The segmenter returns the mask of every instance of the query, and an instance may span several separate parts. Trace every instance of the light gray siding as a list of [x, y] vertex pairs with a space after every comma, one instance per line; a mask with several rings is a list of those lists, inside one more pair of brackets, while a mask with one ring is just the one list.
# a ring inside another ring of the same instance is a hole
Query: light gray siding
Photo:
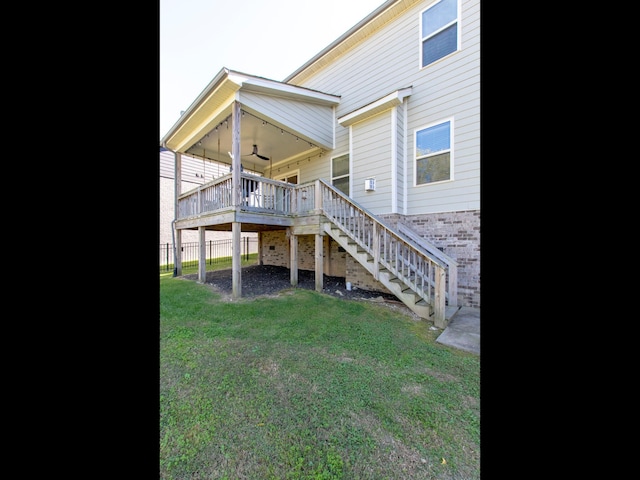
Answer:
[[280, 97], [263, 95], [250, 92], [242, 92], [241, 101], [245, 109], [256, 111], [260, 111], [262, 115], [267, 115], [275, 125], [288, 129], [291, 121], [297, 126], [299, 135], [308, 141], [325, 148], [333, 148], [333, 132], [330, 127], [333, 116], [331, 107], [296, 101]]
[[[392, 151], [391, 110], [387, 110], [364, 121], [352, 125], [351, 177], [352, 181], [351, 197], [374, 214], [390, 213], [392, 196], [391, 172], [392, 168]], [[365, 191], [364, 186], [366, 178], [376, 178], [376, 191]]]
[[291, 171], [296, 170], [300, 171], [298, 184], [310, 182], [320, 178], [330, 183], [331, 175], [331, 156], [336, 156], [335, 150], [330, 156], [327, 152], [323, 153], [318, 153], [293, 160], [275, 164], [271, 172], [268, 168], [265, 172], [265, 176], [269, 178], [277, 178]]
[[[404, 112], [396, 116], [397, 138], [403, 142], [396, 145], [397, 162], [395, 173], [399, 213], [410, 215], [480, 209], [480, 145], [479, 130], [480, 114], [479, 41], [480, 10], [478, 0], [462, 1], [461, 32], [461, 50], [452, 54], [425, 68], [420, 68], [420, 15], [433, 1], [420, 2], [383, 27], [304, 82], [302, 86], [339, 95], [342, 100], [336, 109], [336, 119], [372, 102], [395, 90], [412, 86], [412, 95], [405, 100], [407, 125], [403, 125]], [[452, 181], [437, 184], [416, 186], [414, 132], [424, 127], [451, 118], [454, 129]], [[391, 211], [390, 190], [385, 182], [391, 182], [392, 174], [388, 169], [383, 180], [380, 161], [376, 154], [372, 160], [376, 162], [377, 191], [366, 197], [366, 203], [376, 210], [386, 205], [386, 211]], [[349, 128], [336, 123], [336, 152], [349, 148]], [[363, 192], [363, 181], [358, 172], [357, 151], [354, 149], [353, 196], [359, 202]], [[353, 142], [362, 151], [366, 142], [371, 140], [368, 131], [361, 126], [353, 125]], [[391, 153], [387, 149], [387, 163], [391, 162]], [[360, 133], [366, 135], [364, 139], [355, 138]], [[389, 133], [385, 133], [388, 142]], [[407, 155], [405, 164], [404, 151]]]

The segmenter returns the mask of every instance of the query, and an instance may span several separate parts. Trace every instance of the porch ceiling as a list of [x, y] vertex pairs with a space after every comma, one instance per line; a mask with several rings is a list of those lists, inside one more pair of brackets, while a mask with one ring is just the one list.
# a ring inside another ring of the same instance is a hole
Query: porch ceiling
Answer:
[[[232, 152], [232, 106], [234, 101], [240, 102], [242, 112], [240, 130], [240, 141], [241, 161], [244, 168], [264, 174], [266, 169], [282, 162], [333, 148], [333, 106], [339, 103], [340, 97], [237, 72], [224, 68], [214, 79], [161, 140], [161, 146], [185, 154], [231, 165], [231, 158], [228, 152]], [[257, 145], [257, 154], [269, 158], [265, 160], [253, 154], [253, 145]]]

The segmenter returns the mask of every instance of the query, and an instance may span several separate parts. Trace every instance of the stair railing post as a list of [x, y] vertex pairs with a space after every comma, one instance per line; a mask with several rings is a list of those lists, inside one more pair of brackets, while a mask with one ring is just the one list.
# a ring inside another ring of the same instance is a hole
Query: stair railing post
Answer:
[[321, 213], [323, 206], [323, 202], [321, 188], [320, 180], [318, 178], [315, 182], [315, 189], [314, 208], [316, 212], [317, 213]]
[[374, 262], [373, 269], [374, 269], [373, 274], [374, 278], [379, 281], [380, 244], [379, 233], [379, 224], [374, 219], [373, 224], [372, 234], [373, 236], [372, 241], [372, 245]]
[[439, 266], [435, 266], [435, 288], [433, 301], [434, 315], [434, 325], [438, 328], [446, 328], [445, 309], [445, 269]]

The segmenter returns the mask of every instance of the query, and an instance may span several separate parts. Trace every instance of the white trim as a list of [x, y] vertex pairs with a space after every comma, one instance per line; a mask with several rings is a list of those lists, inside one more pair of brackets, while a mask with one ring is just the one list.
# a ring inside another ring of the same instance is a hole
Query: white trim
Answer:
[[[414, 135], [413, 142], [413, 187], [423, 187], [446, 183], [454, 181], [454, 150], [455, 140], [454, 117], [447, 117], [449, 118], [442, 119], [414, 129], [413, 134]], [[417, 184], [417, 132], [434, 126], [443, 124], [448, 122], [450, 123], [450, 178], [446, 180]]]
[[412, 87], [407, 87], [391, 93], [373, 102], [350, 113], [338, 118], [338, 123], [345, 127], [353, 125], [355, 123], [362, 121], [379, 113], [397, 106], [402, 103], [405, 97], [411, 95], [412, 91]]
[[397, 107], [394, 107], [391, 112], [391, 146], [391, 197], [391, 213], [397, 213], [397, 170], [398, 166], [397, 149], [397, 137], [398, 133], [397, 130], [398, 126], [397, 117]]
[[404, 99], [404, 118], [403, 122], [404, 126], [403, 131], [403, 171], [404, 175], [403, 180], [403, 201], [402, 214], [407, 216], [408, 206], [408, 165], [409, 161], [408, 156], [408, 130], [409, 132], [408, 123], [408, 99]]
[[418, 58], [418, 70], [421, 70], [438, 62], [462, 50], [462, 44], [461, 46], [462, 38], [461, 28], [462, 18], [462, 0], [457, 0], [457, 10], [456, 21], [451, 23], [457, 23], [457, 28], [456, 49], [448, 54], [426, 65], [422, 65], [423, 59], [423, 46], [425, 38], [422, 34], [423, 28], [422, 22], [424, 13], [443, 0], [437, 0], [419, 12], [419, 16], [418, 41], [419, 42], [418, 49], [419, 53]]
[[296, 169], [294, 170], [287, 170], [289, 171], [285, 174], [279, 175], [274, 175], [273, 179], [275, 180], [284, 181], [283, 179], [296, 175], [298, 179], [297, 185], [298, 184], [300, 184], [300, 169]]
[[[330, 160], [329, 164], [330, 168], [330, 182], [332, 186], [335, 177], [333, 170], [333, 159], [346, 155], [350, 156], [349, 157], [348, 165], [349, 171], [348, 169], [349, 185], [349, 196], [352, 196], [352, 159], [351, 144], [351, 140], [349, 140], [349, 147], [347, 152], [338, 153], [329, 156]], [[349, 134], [351, 139], [351, 131]], [[343, 177], [343, 175], [339, 177]]]

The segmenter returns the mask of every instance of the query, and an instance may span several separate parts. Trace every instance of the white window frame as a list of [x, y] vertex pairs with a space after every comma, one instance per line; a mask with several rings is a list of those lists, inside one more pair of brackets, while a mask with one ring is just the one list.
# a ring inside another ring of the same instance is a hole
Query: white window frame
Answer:
[[294, 170], [288, 170], [287, 173], [280, 175], [274, 175], [273, 179], [276, 180], [281, 181], [285, 181], [284, 179], [291, 177], [295, 175], [298, 179], [298, 183], [296, 184], [300, 184], [300, 172], [299, 168]]
[[[413, 185], [415, 187], [422, 187], [435, 185], [454, 181], [454, 121], [453, 116], [449, 118], [430, 123], [414, 130], [413, 134], [414, 140]], [[418, 156], [418, 133], [432, 127], [445, 124], [445, 123], [449, 123], [449, 148], [445, 150], [440, 150], [429, 154]], [[440, 155], [449, 152], [449, 178], [447, 179], [432, 182], [418, 183], [418, 161], [422, 159], [426, 159], [432, 156]]]
[[[336, 179], [348, 178], [349, 192], [349, 196], [351, 196], [351, 172], [352, 168], [351, 163], [351, 156], [349, 151], [331, 156], [330, 171], [331, 185], [333, 185]], [[333, 162], [335, 158], [341, 157], [346, 155], [348, 158], [348, 173], [338, 176], [334, 176], [333, 169]], [[347, 194], [344, 192], [341, 193]]]
[[[439, 0], [420, 12], [419, 17], [419, 29], [418, 33], [419, 41], [419, 60], [418, 58], [419, 69], [423, 69], [440, 61], [461, 50], [461, 23], [460, 19], [461, 15], [461, 0], [455, 0], [457, 5], [457, 14], [455, 19], [441, 26], [435, 31], [423, 37], [422, 33], [423, 29], [423, 20], [424, 14], [445, 0]], [[443, 30], [452, 26], [453, 25], [457, 25], [456, 48], [451, 52], [423, 66], [423, 53], [424, 43]]]

